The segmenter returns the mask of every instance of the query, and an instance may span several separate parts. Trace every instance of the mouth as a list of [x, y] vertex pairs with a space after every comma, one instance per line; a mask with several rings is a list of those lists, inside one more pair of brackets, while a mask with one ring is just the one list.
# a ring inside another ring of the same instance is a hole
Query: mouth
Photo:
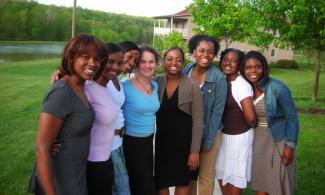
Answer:
[[84, 71], [88, 74], [94, 74], [97, 69], [93, 68], [89, 68], [88, 67], [84, 68]]
[[210, 61], [207, 59], [201, 59], [201, 62], [204, 63], [208, 63]]
[[171, 71], [177, 71], [178, 69], [176, 67], [172, 66], [168, 69]]
[[223, 67], [224, 71], [231, 71], [232, 69], [232, 68], [228, 66], [225, 66]]

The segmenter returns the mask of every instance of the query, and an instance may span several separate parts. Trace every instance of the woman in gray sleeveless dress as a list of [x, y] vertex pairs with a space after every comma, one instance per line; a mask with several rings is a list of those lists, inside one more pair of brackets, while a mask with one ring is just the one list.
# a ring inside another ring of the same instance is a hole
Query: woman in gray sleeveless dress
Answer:
[[[60, 68], [60, 80], [54, 83], [49, 92], [44, 99], [42, 111], [40, 115], [38, 134], [36, 140], [36, 150], [37, 170], [45, 194], [50, 194], [65, 195], [69, 194], [74, 195], [87, 195], [86, 170], [86, 165], [89, 150], [90, 136], [90, 130], [95, 116], [94, 111], [87, 99], [83, 91], [85, 81], [93, 78], [97, 72], [100, 73], [100, 67], [106, 63], [106, 49], [102, 42], [98, 39], [90, 35], [82, 34], [71, 39], [65, 47]], [[54, 157], [51, 156], [51, 148], [54, 140], [58, 140], [61, 144], [60, 152]], [[36, 194], [43, 194], [37, 191]]]
[[289, 195], [293, 194], [296, 187], [296, 174], [295, 151], [298, 135], [299, 124], [298, 123], [297, 113], [289, 89], [283, 83], [268, 76], [268, 65], [264, 56], [258, 52], [253, 51], [246, 53], [241, 69], [242, 75], [252, 84], [254, 92], [254, 102], [257, 118], [257, 126], [254, 136], [252, 173], [252, 180], [251, 187], [258, 194], [283, 195], [281, 194]]

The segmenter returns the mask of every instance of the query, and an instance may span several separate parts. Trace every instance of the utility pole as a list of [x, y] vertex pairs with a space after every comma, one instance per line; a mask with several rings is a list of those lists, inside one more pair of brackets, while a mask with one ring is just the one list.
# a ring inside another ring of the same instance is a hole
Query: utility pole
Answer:
[[73, 7], [72, 22], [72, 32], [71, 37], [74, 37], [75, 35], [76, 21], [76, 8], [77, 0], [73, 0]]

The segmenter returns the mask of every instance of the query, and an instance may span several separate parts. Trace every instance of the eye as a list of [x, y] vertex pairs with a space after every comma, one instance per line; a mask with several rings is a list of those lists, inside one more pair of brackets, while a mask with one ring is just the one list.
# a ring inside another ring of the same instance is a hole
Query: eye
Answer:
[[110, 64], [114, 64], [115, 60], [109, 60], [108, 63]]
[[123, 66], [123, 61], [120, 61], [116, 64], [118, 64], [118, 66]]
[[88, 59], [90, 57], [86, 54], [82, 54], [80, 57], [83, 59]]

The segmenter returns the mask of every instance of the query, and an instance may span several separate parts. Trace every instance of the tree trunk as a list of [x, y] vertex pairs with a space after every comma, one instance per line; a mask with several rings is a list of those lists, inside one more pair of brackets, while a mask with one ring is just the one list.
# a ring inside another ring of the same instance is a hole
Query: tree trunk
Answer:
[[320, 72], [320, 61], [321, 49], [319, 49], [321, 48], [317, 49], [316, 54], [316, 66], [315, 70], [314, 87], [314, 91], [312, 99], [312, 102], [315, 103], [317, 101], [318, 93], [319, 80]]
[[229, 41], [228, 37], [225, 37], [224, 41], [225, 43], [225, 48], [226, 50], [229, 46]]
[[74, 37], [75, 35], [76, 21], [76, 8], [77, 0], [74, 0], [73, 3], [73, 7], [72, 22], [72, 32], [71, 37]]

